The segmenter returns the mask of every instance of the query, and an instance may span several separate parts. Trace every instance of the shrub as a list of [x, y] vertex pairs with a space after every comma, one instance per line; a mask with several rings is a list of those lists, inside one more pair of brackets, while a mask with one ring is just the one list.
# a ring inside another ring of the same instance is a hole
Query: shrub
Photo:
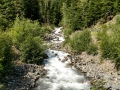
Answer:
[[21, 19], [17, 18], [16, 19], [12, 28], [11, 29], [11, 34], [10, 34], [13, 40], [13, 43], [19, 48], [20, 43], [24, 42], [24, 40], [25, 40], [27, 36], [32, 36], [33, 37], [40, 36], [42, 39], [44, 36], [45, 31], [46, 33], [45, 29], [41, 28], [38, 22], [36, 21], [32, 21], [28, 19], [23, 19], [25, 18]]
[[120, 24], [120, 15], [117, 15], [116, 18], [116, 24]]
[[73, 31], [74, 30], [69, 29], [65, 29], [63, 30], [64, 34], [66, 40], [69, 36]]
[[45, 45], [42, 44], [44, 44], [43, 39], [46, 32], [49, 31], [47, 27], [40, 27], [39, 23], [36, 21], [32, 21], [28, 19], [22, 19], [16, 18], [15, 22], [12, 28], [11, 27], [11, 32], [10, 34], [13, 40], [14, 46], [17, 47], [18, 51], [19, 49], [21, 54], [20, 57], [23, 62], [30, 63], [35, 63], [39, 64], [46, 56], [45, 52], [44, 54], [45, 47], [46, 49]]
[[73, 51], [77, 52], [81, 52], [87, 50], [89, 45], [91, 41], [91, 36], [90, 31], [87, 30], [83, 30], [85, 31], [75, 33], [70, 41], [70, 46], [71, 46]]
[[0, 15], [0, 29], [1, 31], [5, 31], [6, 27], [8, 26], [8, 22], [7, 19], [3, 18], [1, 14]]
[[69, 39], [70, 34], [74, 31], [70, 29], [64, 29], [63, 31], [65, 39], [64, 44], [63, 42], [63, 46], [67, 43], [71, 42], [70, 41], [70, 37]]
[[43, 41], [39, 38], [41, 37], [36, 37], [32, 38], [30, 35], [29, 37], [27, 37], [25, 41], [20, 45], [21, 57], [21, 58], [23, 61], [24, 62], [30, 63], [34, 63], [38, 64], [42, 62], [44, 59], [45, 57], [46, 59], [46, 55], [44, 51], [45, 51], [45, 45], [43, 45]]
[[[119, 59], [120, 55], [119, 57], [120, 51], [120, 36], [119, 38], [120, 34], [120, 28], [119, 30], [120, 27], [118, 23], [119, 23], [119, 19], [117, 19], [115, 24], [111, 24], [107, 26], [102, 27], [100, 32], [98, 32], [98, 38], [100, 41], [100, 46], [102, 57], [111, 59], [115, 61], [117, 69], [119, 69], [120, 65], [119, 61], [120, 63], [120, 57]], [[117, 18], [119, 18], [118, 15]]]
[[111, 53], [112, 49], [111, 51], [112, 46], [112, 42], [111, 44], [110, 39], [107, 33], [107, 29], [109, 29], [105, 26], [101, 27], [104, 29], [98, 32], [98, 40], [100, 40], [100, 46], [102, 57], [107, 58], [111, 56]]
[[12, 41], [10, 37], [8, 37], [10, 36], [5, 33], [2, 33], [0, 36], [0, 80], [3, 80], [6, 76], [10, 74], [10, 69], [13, 59], [13, 53], [11, 48], [12, 44]]
[[87, 51], [88, 55], [89, 54], [95, 55], [99, 53], [98, 52], [97, 49], [98, 51], [97, 45], [91, 43], [88, 48]]

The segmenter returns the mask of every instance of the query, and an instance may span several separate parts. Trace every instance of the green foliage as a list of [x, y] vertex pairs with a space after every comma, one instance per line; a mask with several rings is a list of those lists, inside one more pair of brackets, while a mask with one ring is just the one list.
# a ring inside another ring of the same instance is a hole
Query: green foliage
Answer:
[[65, 39], [68, 39], [70, 34], [72, 34], [73, 30], [69, 29], [64, 29], [63, 31]]
[[16, 18], [15, 22], [12, 28], [11, 29], [10, 35], [11, 35], [13, 42], [14, 46], [17, 47], [18, 50], [20, 50], [21, 55], [20, 57], [22, 61], [29, 63], [37, 63], [37, 64], [43, 61], [46, 56], [44, 52], [45, 48], [45, 45], [42, 44], [44, 44], [43, 39], [45, 34], [48, 30], [47, 28], [41, 27], [40, 26], [38, 22], [36, 21], [32, 21], [28, 19], [22, 19]]
[[13, 60], [13, 56], [12, 47], [11, 48], [12, 44], [12, 41], [9, 35], [5, 33], [2, 33], [0, 36], [0, 79], [2, 80], [8, 75], [9, 75], [10, 72], [9, 71]]
[[11, 25], [12, 25], [12, 24], [18, 14], [18, 16], [23, 16], [23, 5], [21, 0], [1, 0], [0, 5], [0, 14], [2, 15], [0, 15], [3, 19], [4, 17], [5, 23], [6, 21], [10, 23], [5, 24], [4, 27], [5, 28]]
[[83, 29], [87, 27], [91, 27], [90, 26], [95, 24], [101, 20], [101, 18], [102, 18], [104, 22], [101, 23], [104, 23], [108, 21], [108, 20], [112, 19], [112, 17], [119, 11], [115, 9], [118, 8], [119, 0], [114, 0], [116, 1], [110, 0], [84, 0], [80, 1], [82, 0], [78, 0], [72, 1], [74, 0], [69, 1], [65, 0], [65, 2], [63, 4], [62, 8], [62, 12], [63, 16], [62, 21], [63, 26], [67, 27], [65, 28], [71, 28], [69, 29], [76, 30]]
[[109, 58], [115, 61], [117, 68], [120, 68], [117, 66], [120, 66], [119, 64], [120, 60], [119, 56], [120, 52], [120, 33], [119, 18], [120, 16], [117, 16], [116, 19], [117, 19], [115, 24], [111, 24], [107, 26], [105, 26], [100, 29], [102, 29], [99, 33], [98, 31], [98, 35], [100, 42], [100, 47], [102, 55], [102, 57], [107, 58]]
[[120, 23], [120, 16], [118, 14], [116, 17], [116, 24], [119, 25]]
[[46, 48], [45, 49], [45, 45], [43, 45], [43, 41], [39, 38], [41, 37], [34, 37], [34, 38], [30, 36], [28, 36], [24, 42], [20, 45], [21, 57], [21, 59], [25, 62], [30, 63], [34, 63], [38, 64], [42, 62], [45, 57], [46, 59], [46, 55], [45, 52], [44, 52]]
[[69, 29], [63, 29], [64, 36], [65, 40], [63, 44], [64, 47], [68, 42], [69, 44], [70, 38], [69, 39], [70, 35], [71, 33], [72, 35], [73, 30]]
[[39, 0], [39, 5], [40, 9], [39, 10], [41, 16], [41, 20], [43, 23], [47, 23], [51, 24], [58, 25], [62, 18], [61, 9], [63, 0], [58, 0], [60, 1], [56, 0]]
[[86, 50], [88, 54], [90, 54], [94, 55], [98, 54], [98, 53], [97, 49], [98, 51], [97, 45], [91, 43], [90, 45], [89, 43], [89, 46], [87, 50]]
[[7, 19], [2, 17], [1, 13], [0, 16], [0, 31], [5, 31], [6, 27], [7, 27], [8, 23]]
[[107, 30], [106, 32], [107, 29], [104, 25], [102, 32], [101, 30], [98, 34], [98, 38], [102, 41], [100, 43], [100, 47], [102, 51], [102, 57], [106, 58], [111, 56], [112, 52], [111, 47], [112, 49], [112, 44], [113, 44], [110, 40], [108, 35], [107, 34]]
[[70, 41], [70, 46], [72, 47], [73, 51], [77, 52], [81, 52], [87, 50], [89, 45], [91, 41], [91, 36], [90, 31], [86, 30], [85, 30], [81, 32], [77, 32], [75, 33]]
[[44, 29], [41, 29], [38, 22], [36, 21], [32, 21], [28, 19], [22, 19], [16, 18], [15, 22], [12, 28], [11, 29], [11, 36], [13, 40], [13, 42], [16, 46], [17, 47], [19, 48], [20, 43], [24, 42], [25, 39], [26, 41], [26, 37], [29, 36], [34, 37], [38, 36], [43, 37], [45, 33], [46, 32], [42, 30]]
[[115, 0], [114, 6], [117, 13], [118, 12], [119, 14], [120, 10], [120, 0]]
[[96, 79], [98, 80], [93, 80], [92, 84], [92, 88], [89, 90], [109, 90], [105, 88], [104, 85], [105, 84], [103, 80], [101, 79]]
[[70, 45], [73, 51], [75, 52], [79, 52], [80, 53], [84, 51], [85, 51], [89, 54], [95, 55], [99, 53], [98, 52], [97, 49], [98, 51], [97, 45], [93, 44], [91, 38], [91, 34], [89, 30], [84, 30], [80, 32], [76, 31], [73, 35], [70, 41]]

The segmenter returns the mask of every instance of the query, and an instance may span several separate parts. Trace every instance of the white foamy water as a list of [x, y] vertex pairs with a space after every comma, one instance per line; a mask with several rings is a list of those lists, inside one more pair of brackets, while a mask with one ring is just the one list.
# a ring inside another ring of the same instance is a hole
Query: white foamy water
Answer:
[[[87, 81], [81, 73], [77, 71], [78, 70], [73, 67], [68, 67], [67, 64], [70, 63], [70, 60], [68, 56], [70, 54], [60, 51], [52, 50], [48, 49], [46, 52], [48, 56], [48, 57], [49, 58], [44, 61], [45, 65], [45, 67], [43, 67], [47, 70], [47, 74], [43, 77], [38, 80], [36, 84], [37, 87], [33, 89], [36, 90], [90, 90], [90, 86], [88, 82], [87, 84]], [[56, 28], [55, 31], [54, 35], [57, 35], [60, 31], [61, 33], [61, 28]], [[57, 41], [57, 39], [55, 42], [51, 41], [54, 43], [60, 43], [61, 42], [62, 42], [64, 38], [62, 37], [63, 38], [61, 41], [60, 38], [58, 42]], [[69, 59], [65, 62], [61, 62], [66, 58], [67, 58]]]
[[62, 34], [61, 36], [61, 31], [62, 27], [59, 28], [55, 28], [54, 33], [55, 34], [51, 34], [57, 38], [55, 38], [50, 42], [57, 43], [61, 43], [65, 40], [63, 36]]

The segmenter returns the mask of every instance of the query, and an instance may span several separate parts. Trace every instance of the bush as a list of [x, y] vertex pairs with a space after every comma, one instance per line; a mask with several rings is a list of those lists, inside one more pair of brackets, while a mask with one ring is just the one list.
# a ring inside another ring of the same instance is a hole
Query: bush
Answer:
[[69, 29], [64, 29], [63, 32], [66, 40], [68, 38], [69, 36], [73, 31], [74, 30]]
[[67, 43], [69, 43], [70, 39], [70, 37], [69, 39], [70, 34], [74, 31], [70, 29], [64, 29], [63, 31], [65, 39], [65, 42], [64, 40], [63, 46]]
[[86, 30], [83, 30], [85, 31], [75, 33], [70, 41], [70, 46], [71, 46], [73, 51], [78, 52], [82, 53], [80, 52], [87, 50], [89, 45], [91, 41], [91, 36], [90, 31]]
[[38, 22], [36, 21], [32, 21], [28, 19], [22, 19], [16, 18], [16, 19], [12, 28], [11, 29], [11, 34], [10, 34], [13, 40], [13, 42], [18, 48], [20, 44], [21, 43], [25, 41], [23, 40], [25, 40], [28, 35], [29, 37], [29, 35], [33, 37], [38, 36], [39, 36], [43, 37], [44, 33], [44, 32], [40, 27]]
[[120, 63], [119, 64], [120, 61], [119, 55], [120, 53], [120, 36], [119, 38], [120, 34], [120, 28], [119, 30], [120, 27], [118, 23], [119, 23], [119, 19], [118, 18], [120, 17], [117, 16], [117, 19], [115, 24], [111, 24], [107, 26], [102, 27], [100, 32], [98, 32], [98, 38], [100, 41], [100, 46], [102, 57], [111, 59], [115, 61], [117, 69], [118, 67], [119, 69]]
[[10, 37], [8, 37], [10, 36], [5, 33], [2, 33], [0, 36], [0, 80], [2, 81], [6, 76], [10, 74], [10, 69], [13, 59], [13, 54], [11, 46], [12, 46], [12, 41]]
[[23, 62], [30, 63], [36, 63], [38, 64], [43, 61], [46, 56], [46, 54], [44, 52], [46, 47], [45, 46], [43, 40], [45, 34], [48, 30], [48, 28], [46, 27], [40, 27], [39, 23], [36, 21], [32, 21], [28, 19], [20, 19], [18, 18], [16, 19], [10, 34], [13, 40], [14, 46], [16, 46], [19, 51], [20, 49], [20, 55], [21, 53], [20, 57]]
[[8, 23], [7, 19], [3, 18], [1, 14], [0, 15], [0, 31], [5, 31], [5, 30], [8, 25]]
[[89, 54], [95, 55], [98, 54], [98, 50], [97, 52], [98, 49], [96, 45], [91, 43], [88, 48], [87, 51], [88, 55]]
[[46, 55], [44, 51], [45, 51], [45, 45], [43, 45], [43, 41], [39, 38], [41, 37], [36, 37], [32, 38], [30, 35], [29, 37], [27, 37], [25, 41], [20, 45], [21, 57], [21, 58], [23, 61], [24, 62], [30, 63], [34, 63], [38, 64], [42, 62], [44, 59], [45, 57], [46, 59]]
[[116, 18], [116, 24], [120, 24], [120, 15], [117, 15]]
[[99, 32], [98, 33], [98, 40], [100, 40], [100, 46], [102, 57], [106, 58], [110, 57], [112, 52], [111, 53], [112, 49], [111, 51], [112, 46], [112, 42], [111, 42], [109, 37], [107, 33], [107, 29], [109, 29], [105, 26], [101, 27], [104, 29]]

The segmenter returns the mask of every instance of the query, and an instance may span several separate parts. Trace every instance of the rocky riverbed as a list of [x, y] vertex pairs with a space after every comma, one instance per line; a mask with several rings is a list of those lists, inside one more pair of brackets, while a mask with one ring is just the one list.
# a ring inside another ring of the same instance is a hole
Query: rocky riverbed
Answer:
[[97, 85], [100, 88], [98, 89], [102, 90], [104, 89], [99, 89], [102, 87], [106, 88], [108, 90], [120, 90], [120, 75], [119, 70], [118, 72], [115, 68], [115, 64], [110, 60], [106, 60], [101, 62], [99, 58], [99, 56], [95, 56], [89, 55], [85, 52], [81, 53], [83, 54], [75, 55], [73, 55], [72, 58], [72, 63], [70, 63], [74, 66], [83, 73], [84, 73], [85, 76], [90, 79], [91, 84]]
[[11, 75], [6, 81], [7, 85], [5, 86], [7, 87], [6, 90], [30, 90], [30, 89], [35, 87], [35, 82], [44, 75], [46, 74], [46, 70], [44, 69], [44, 65], [40, 65], [39, 67], [39, 65], [31, 64], [21, 64], [23, 65], [18, 65], [11, 67], [14, 69], [11, 71]]

